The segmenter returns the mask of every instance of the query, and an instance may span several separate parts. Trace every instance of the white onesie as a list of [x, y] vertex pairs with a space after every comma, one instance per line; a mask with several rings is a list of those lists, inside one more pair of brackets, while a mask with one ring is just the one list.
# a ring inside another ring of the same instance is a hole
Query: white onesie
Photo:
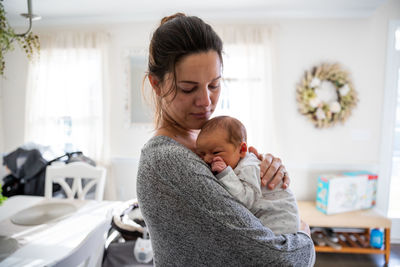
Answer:
[[246, 153], [246, 156], [240, 160], [237, 166], [234, 170], [229, 166], [223, 171], [216, 175], [220, 183], [236, 198], [252, 212], [256, 217], [260, 219], [263, 224], [271, 229], [276, 234], [296, 233], [299, 229], [299, 217], [297, 205], [294, 195], [289, 189], [282, 189], [280, 184], [276, 186], [274, 190], [270, 190], [265, 187], [261, 187], [260, 170], [259, 166], [260, 162], [253, 153]]

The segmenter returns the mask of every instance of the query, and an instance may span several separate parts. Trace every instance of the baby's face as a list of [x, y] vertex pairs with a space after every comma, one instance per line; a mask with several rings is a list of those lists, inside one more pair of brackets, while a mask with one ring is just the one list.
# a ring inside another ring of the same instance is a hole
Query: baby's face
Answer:
[[214, 158], [218, 156], [222, 158], [227, 165], [235, 169], [240, 159], [240, 146], [236, 146], [227, 141], [229, 140], [228, 135], [226, 131], [222, 129], [216, 129], [218, 130], [208, 132], [199, 136], [196, 143], [198, 155], [208, 164], [210, 165]]

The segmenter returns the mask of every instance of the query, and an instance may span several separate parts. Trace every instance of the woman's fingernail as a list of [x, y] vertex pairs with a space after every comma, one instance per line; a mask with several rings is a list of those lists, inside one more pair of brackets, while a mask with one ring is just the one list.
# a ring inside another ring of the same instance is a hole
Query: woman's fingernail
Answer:
[[270, 184], [269, 185], [269, 186], [271, 189], [274, 188], [274, 184], [272, 183]]

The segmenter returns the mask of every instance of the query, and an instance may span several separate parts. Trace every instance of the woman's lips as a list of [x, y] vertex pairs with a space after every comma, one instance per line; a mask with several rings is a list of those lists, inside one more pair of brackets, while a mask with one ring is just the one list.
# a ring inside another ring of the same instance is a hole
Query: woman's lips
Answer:
[[207, 112], [192, 113], [190, 114], [194, 117], [200, 119], [208, 119], [210, 117], [211, 113], [210, 111], [205, 111]]

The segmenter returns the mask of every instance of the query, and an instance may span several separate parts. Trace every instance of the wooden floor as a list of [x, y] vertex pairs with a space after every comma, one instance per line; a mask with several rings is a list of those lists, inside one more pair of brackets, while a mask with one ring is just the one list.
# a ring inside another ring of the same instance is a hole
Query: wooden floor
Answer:
[[[385, 266], [384, 255], [380, 255], [376, 254], [372, 255], [366, 254], [352, 254], [330, 253], [317, 253], [315, 267], [368, 267]], [[387, 266], [391, 267], [400, 266], [400, 244], [391, 244], [391, 249], [389, 265]]]

